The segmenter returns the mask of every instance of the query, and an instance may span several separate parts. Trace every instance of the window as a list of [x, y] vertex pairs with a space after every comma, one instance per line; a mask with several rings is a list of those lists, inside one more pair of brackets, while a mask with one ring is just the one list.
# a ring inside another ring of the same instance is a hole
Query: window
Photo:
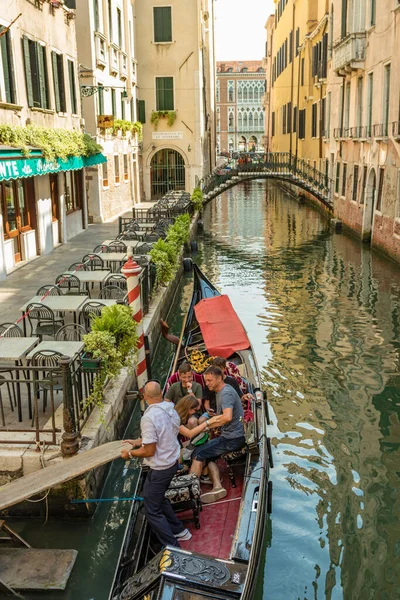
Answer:
[[289, 38], [289, 63], [291, 63], [293, 58], [293, 31], [290, 31]]
[[325, 137], [330, 138], [330, 128], [331, 108], [331, 92], [328, 92], [327, 97], [326, 111], [325, 122]]
[[108, 0], [108, 25], [109, 37], [109, 41], [112, 42], [113, 40], [113, 28], [112, 9], [112, 0]]
[[382, 198], [384, 183], [384, 168], [380, 168], [379, 171], [379, 183], [377, 200], [376, 207], [375, 211], [382, 211]]
[[228, 117], [228, 130], [230, 131], [234, 131], [234, 113], [231, 111], [230, 110]]
[[294, 107], [293, 112], [293, 133], [296, 133], [297, 129], [297, 107]]
[[137, 105], [138, 120], [140, 123], [144, 124], [146, 123], [145, 114], [145, 101], [143, 100], [138, 100]]
[[217, 80], [216, 85], [216, 102], [220, 102], [220, 80]]
[[299, 53], [300, 39], [300, 30], [298, 27], [296, 30], [295, 43], [296, 49], [295, 51], [297, 57]]
[[357, 200], [358, 185], [359, 169], [358, 165], [354, 165], [353, 176], [353, 183], [352, 196], [352, 200], [356, 202]]
[[111, 88], [111, 97], [112, 115], [115, 117], [117, 117], [116, 103], [116, 90], [113, 88]]
[[335, 193], [338, 194], [339, 192], [340, 174], [340, 164], [338, 161], [336, 168], [335, 188]]
[[282, 109], [282, 133], [285, 134], [286, 134], [286, 105], [283, 105], [281, 111]]
[[119, 159], [119, 155], [114, 155], [114, 180], [115, 184], [119, 184], [120, 182], [120, 170]]
[[299, 119], [299, 132], [298, 136], [300, 140], [305, 138], [306, 124], [306, 109], [304, 109], [298, 111]]
[[123, 156], [123, 161], [124, 177], [124, 181], [128, 181], [129, 179], [128, 160], [128, 156], [129, 155], [125, 154]]
[[82, 202], [82, 171], [69, 171], [64, 173], [64, 190], [65, 202], [66, 210], [67, 214], [75, 211], [81, 208]]
[[174, 98], [173, 81], [173, 77], [156, 77], [156, 110], [174, 110]]
[[341, 196], [345, 197], [346, 193], [346, 189], [347, 171], [347, 164], [344, 163], [343, 165], [342, 176], [342, 183]]
[[317, 103], [313, 103], [312, 108], [312, 124], [311, 137], [316, 138], [317, 136]]
[[292, 129], [292, 104], [290, 101], [287, 105], [287, 133], [291, 133]]
[[350, 95], [351, 89], [351, 84], [348, 82], [345, 87], [345, 103], [344, 124], [344, 135], [347, 136], [349, 135], [350, 112], [350, 101], [351, 93]]
[[105, 188], [109, 186], [108, 173], [108, 161], [102, 164], [102, 169], [103, 187]]
[[69, 80], [70, 92], [71, 106], [71, 110], [72, 114], [78, 114], [77, 97], [76, 91], [75, 68], [73, 61], [67, 60]]
[[383, 114], [382, 118], [383, 128], [383, 135], [386, 136], [388, 135], [389, 115], [390, 88], [391, 65], [385, 65], [384, 70], [384, 75], [383, 98]]
[[376, 0], [370, 0], [370, 20], [369, 24], [371, 27], [375, 25], [376, 23]]
[[36, 107], [45, 109], [49, 109], [48, 83], [48, 79], [46, 53], [45, 47], [38, 42], [35, 42], [24, 36], [22, 40], [24, 57], [26, 82], [28, 103], [28, 107]]
[[[228, 102], [234, 102], [234, 81], [230, 80], [229, 82], [228, 80]], [[247, 96], [246, 99], [247, 101]], [[243, 99], [244, 101], [244, 98]]]
[[120, 99], [121, 115], [121, 119], [124, 120], [125, 120], [126, 116], [126, 105], [124, 96], [124, 92], [120, 92]]
[[154, 43], [167, 42], [172, 42], [172, 30], [171, 7], [169, 6], [165, 7], [153, 7], [154, 33]]
[[303, 57], [301, 60], [301, 75], [300, 79], [301, 83], [300, 83], [303, 87], [304, 83], [304, 74], [305, 64], [305, 60]]
[[365, 193], [366, 189], [367, 180], [368, 172], [368, 168], [369, 167], [365, 166], [363, 168], [363, 180], [361, 193], [360, 200], [360, 204], [364, 204]]
[[397, 185], [397, 199], [395, 209], [395, 217], [396, 219], [400, 219], [400, 169], [398, 170]]
[[357, 132], [357, 136], [361, 135], [361, 131], [363, 115], [363, 77], [359, 77], [357, 80], [357, 98], [356, 103], [357, 101], [356, 108], [357, 112], [356, 119], [356, 125], [358, 130]]
[[342, 5], [341, 26], [341, 36], [342, 38], [346, 37], [347, 33], [347, 24], [348, 0], [342, 0]]
[[117, 25], [118, 41], [118, 45], [121, 49], [123, 45], [122, 26], [122, 22], [121, 11], [118, 7], [117, 10]]
[[326, 98], [323, 98], [320, 103], [320, 132], [319, 134], [322, 138], [325, 134], [325, 126], [326, 106]]
[[[0, 40], [0, 65], [2, 68], [2, 74], [0, 70], [0, 100], [9, 103], [16, 104], [16, 97], [15, 80], [10, 31], [9, 30], [1, 35]], [[0, 26], [0, 34], [5, 27]]]
[[271, 135], [274, 136], [275, 136], [275, 112], [272, 112], [271, 119]]
[[94, 23], [94, 27], [95, 31], [100, 31], [100, 23], [99, 4], [99, 0], [93, 0], [93, 5]]
[[98, 113], [99, 115], [103, 115], [104, 113], [104, 91], [103, 87], [99, 86], [98, 88], [98, 92], [97, 96], [98, 100]]
[[372, 121], [373, 99], [373, 73], [369, 73], [368, 76], [367, 99], [367, 135], [371, 137], [372, 131]]

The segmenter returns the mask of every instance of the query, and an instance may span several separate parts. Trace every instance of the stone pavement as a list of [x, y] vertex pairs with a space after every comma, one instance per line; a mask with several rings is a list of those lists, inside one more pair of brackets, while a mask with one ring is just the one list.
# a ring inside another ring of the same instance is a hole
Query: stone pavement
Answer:
[[[0, 323], [9, 322], [15, 322], [21, 315], [19, 308], [35, 295], [40, 286], [46, 284], [53, 284], [57, 276], [67, 270], [72, 263], [80, 261], [85, 254], [92, 251], [96, 245], [100, 244], [106, 239], [114, 239], [118, 233], [118, 219], [110, 223], [96, 224], [89, 225], [87, 229], [70, 240], [58, 247], [49, 254], [38, 258], [26, 264], [7, 276], [5, 280], [0, 281]], [[126, 215], [131, 217], [131, 212]]]

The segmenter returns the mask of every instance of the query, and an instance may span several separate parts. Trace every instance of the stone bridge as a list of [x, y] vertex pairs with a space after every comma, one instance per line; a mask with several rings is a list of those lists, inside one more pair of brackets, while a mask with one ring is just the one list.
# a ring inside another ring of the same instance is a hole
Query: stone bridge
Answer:
[[281, 180], [296, 186], [309, 193], [327, 207], [333, 211], [332, 194], [332, 180], [324, 173], [319, 171], [305, 161], [285, 152], [267, 153], [262, 158], [242, 164], [236, 160], [234, 167], [230, 169], [221, 169], [219, 174], [214, 173], [200, 181], [200, 186], [203, 192], [205, 201], [210, 200], [224, 191], [244, 181], [263, 178]]

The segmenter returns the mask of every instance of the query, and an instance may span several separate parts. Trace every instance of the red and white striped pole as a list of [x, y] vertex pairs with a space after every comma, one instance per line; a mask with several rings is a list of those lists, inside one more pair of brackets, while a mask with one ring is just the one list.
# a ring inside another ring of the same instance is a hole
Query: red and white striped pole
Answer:
[[133, 251], [132, 247], [128, 247], [127, 252], [128, 259], [121, 270], [127, 279], [128, 299], [129, 304], [133, 311], [133, 318], [137, 323], [138, 347], [138, 363], [136, 368], [137, 382], [139, 391], [142, 389], [147, 381], [147, 370], [145, 352], [143, 326], [143, 316], [141, 302], [139, 277], [142, 269], [133, 259]]

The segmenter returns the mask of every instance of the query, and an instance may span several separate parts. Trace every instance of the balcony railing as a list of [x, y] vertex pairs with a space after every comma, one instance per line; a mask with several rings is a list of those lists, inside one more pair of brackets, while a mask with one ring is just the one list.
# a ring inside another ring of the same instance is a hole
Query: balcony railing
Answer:
[[334, 70], [338, 72], [344, 69], [358, 69], [363, 67], [365, 58], [366, 36], [365, 32], [350, 33], [346, 38], [342, 39], [335, 43], [334, 48]]
[[334, 138], [336, 139], [345, 137], [344, 136], [344, 128], [335, 128], [334, 131]]
[[392, 123], [392, 136], [398, 140], [400, 139], [400, 121], [396, 121]]
[[379, 138], [383, 138], [388, 137], [389, 128], [389, 124], [387, 123], [382, 123], [378, 124], [374, 124], [373, 127], [373, 137]]

